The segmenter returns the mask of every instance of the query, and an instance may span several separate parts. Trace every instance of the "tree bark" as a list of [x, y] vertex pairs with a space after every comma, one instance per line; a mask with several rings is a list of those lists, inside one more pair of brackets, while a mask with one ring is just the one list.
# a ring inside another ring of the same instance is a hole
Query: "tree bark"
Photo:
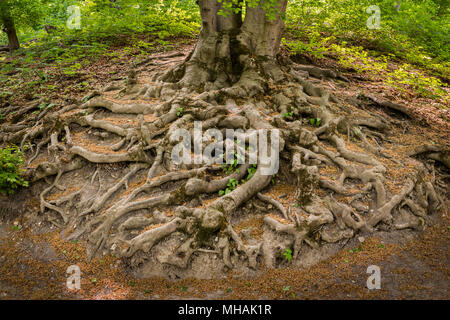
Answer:
[[7, 34], [8, 40], [9, 48], [11, 52], [20, 48], [20, 44], [18, 39], [14, 22], [13, 18], [11, 16], [8, 11], [3, 8], [2, 7], [1, 19], [3, 23], [3, 29], [6, 34]]
[[260, 6], [251, 9], [247, 4], [244, 20], [242, 16], [242, 11], [238, 13], [229, 13], [224, 16], [219, 14], [223, 7], [217, 0], [199, 0], [198, 3], [200, 8], [202, 20], [202, 27], [199, 39], [193, 51], [188, 57], [184, 63], [164, 75], [161, 80], [167, 82], [178, 82], [181, 86], [202, 87], [209, 84], [209, 89], [220, 89], [229, 87], [241, 80], [244, 75], [248, 76], [252, 72], [267, 74], [270, 78], [278, 78], [273, 74], [276, 57], [279, 51], [284, 24], [281, 16], [285, 13], [287, 6], [287, 0], [278, 0], [278, 13], [273, 21], [268, 17], [265, 10]]

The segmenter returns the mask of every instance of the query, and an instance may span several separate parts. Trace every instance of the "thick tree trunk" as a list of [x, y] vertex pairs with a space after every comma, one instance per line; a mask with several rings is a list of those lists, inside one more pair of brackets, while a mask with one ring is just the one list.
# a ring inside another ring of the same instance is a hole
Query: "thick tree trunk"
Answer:
[[12, 18], [9, 14], [8, 12], [3, 10], [1, 14], [1, 19], [3, 23], [3, 27], [4, 31], [7, 35], [8, 39], [9, 48], [11, 52], [20, 48], [20, 44], [18, 39], [14, 22]]
[[284, 24], [281, 18], [287, 8], [287, 0], [278, 0], [278, 13], [274, 19], [270, 20], [262, 6], [251, 8], [247, 6], [244, 21], [241, 13], [230, 13], [225, 16], [218, 14], [224, 7], [215, 0], [199, 0], [202, 19], [202, 29], [196, 47], [184, 63], [163, 76], [161, 80], [168, 82], [178, 82], [183, 86], [190, 86], [208, 89], [220, 89], [229, 87], [244, 78], [253, 78], [258, 73], [266, 74], [270, 77], [275, 79], [280, 77], [273, 67], [280, 47], [281, 36]]

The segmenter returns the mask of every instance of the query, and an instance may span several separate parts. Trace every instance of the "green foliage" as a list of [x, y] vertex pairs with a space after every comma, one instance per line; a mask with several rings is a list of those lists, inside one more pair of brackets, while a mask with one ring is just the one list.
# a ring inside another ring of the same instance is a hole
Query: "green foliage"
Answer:
[[230, 178], [227, 184], [227, 188], [224, 190], [220, 190], [219, 192], [219, 196], [225, 195], [231, 192], [235, 189], [236, 189], [239, 184], [239, 183], [236, 179]]
[[294, 116], [294, 109], [291, 105], [290, 110], [292, 111], [283, 114], [282, 116], [285, 118], [292, 117]]
[[[399, 5], [395, 1], [387, 0], [346, 0], [334, 1], [312, 0], [292, 0], [289, 4], [286, 21], [287, 33], [283, 43], [286, 48], [295, 54], [306, 56], [310, 58], [320, 59], [325, 54], [336, 55], [341, 63], [352, 66], [352, 54], [356, 48], [361, 47], [373, 54], [388, 56], [388, 60], [384, 60], [383, 56], [379, 61], [375, 61], [377, 68], [383, 67], [380, 63], [386, 64], [390, 61], [405, 60], [409, 64], [425, 69], [438, 77], [448, 78], [450, 74], [450, 33], [450, 14], [448, 1], [432, 0], [402, 0]], [[379, 6], [381, 13], [380, 29], [369, 29], [366, 22], [370, 16], [365, 10], [372, 5]], [[427, 95], [438, 95], [435, 89], [425, 89], [421, 86], [427, 84], [419, 79], [420, 84], [414, 85], [416, 90]], [[357, 60], [356, 70], [367, 67], [370, 63], [361, 63]], [[433, 85], [437, 83], [431, 79]], [[352, 51], [348, 56], [348, 50]]]
[[14, 193], [16, 189], [20, 186], [28, 186], [28, 182], [20, 177], [21, 173], [21, 167], [24, 163], [25, 157], [17, 146], [11, 146], [0, 149], [0, 192], [9, 195]]
[[239, 169], [238, 167], [239, 163], [243, 163], [245, 159], [238, 153], [236, 152], [233, 153], [233, 158], [228, 160], [226, 164], [222, 164], [222, 169], [228, 174], [232, 173], [234, 171], [238, 173], [239, 173]]
[[354, 253], [362, 251], [362, 247], [360, 245], [359, 247], [352, 249], [349, 250], [350, 253]]
[[4, 21], [3, 20], [6, 15], [10, 16], [13, 20], [16, 28], [28, 29], [32, 29], [37, 28], [42, 20], [42, 17], [44, 13], [43, 7], [47, 1], [45, 0], [0, 0], [0, 30], [2, 29]]
[[314, 57], [319, 59], [324, 58], [324, 54], [328, 51], [327, 44], [335, 39], [334, 37], [326, 37], [322, 36], [319, 32], [315, 31], [308, 34], [308, 37], [301, 39], [286, 40], [284, 37], [282, 40], [282, 44], [288, 48], [291, 53], [301, 55], [310, 55]]
[[333, 51], [339, 53], [338, 61], [343, 67], [362, 72], [366, 72], [374, 78], [382, 75], [388, 85], [404, 91], [406, 88], [410, 88], [420, 95], [426, 97], [449, 99], [448, 95], [442, 88], [445, 84], [436, 77], [428, 76], [424, 73], [417, 70], [411, 65], [407, 63], [403, 63], [393, 70], [388, 67], [389, 58], [392, 58], [392, 54], [387, 56], [381, 55], [377, 57], [371, 56], [369, 51], [365, 50], [361, 47], [348, 47], [344, 41], [343, 45], [334, 44], [330, 45]]
[[249, 180], [253, 177], [257, 170], [257, 165], [255, 164], [253, 165], [249, 168], [247, 170], [248, 174], [246, 180], [245, 179], [241, 182], [245, 183], [244, 182]]
[[222, 16], [227, 16], [234, 13], [236, 14], [242, 12], [245, 14], [245, 10], [248, 6], [248, 8], [254, 8], [260, 6], [265, 10], [267, 18], [270, 20], [275, 20], [280, 13], [279, 6], [279, 0], [216, 0], [222, 4], [222, 9], [220, 9], [218, 14]]
[[309, 122], [312, 126], [320, 127], [321, 122], [321, 118], [316, 118], [318, 119], [312, 118], [311, 119], [310, 117]]
[[288, 248], [282, 253], [282, 254], [288, 262], [291, 262], [293, 258], [292, 255], [292, 250]]

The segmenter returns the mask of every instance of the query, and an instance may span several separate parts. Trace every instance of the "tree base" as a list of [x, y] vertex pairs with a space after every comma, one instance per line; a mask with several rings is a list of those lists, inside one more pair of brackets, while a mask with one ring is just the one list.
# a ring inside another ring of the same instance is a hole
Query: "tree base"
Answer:
[[[406, 156], [403, 163], [388, 153], [383, 146], [388, 139], [390, 124], [388, 119], [347, 105], [300, 75], [296, 70], [273, 61], [252, 60], [248, 56], [240, 77], [234, 83], [210, 81], [210, 74], [201, 85], [192, 86], [198, 66], [189, 61], [166, 74], [162, 79], [175, 81], [174, 75], [181, 75], [178, 82], [138, 83], [133, 72], [123, 88], [111, 87], [78, 107], [72, 106], [44, 116], [32, 129], [3, 132], [5, 141], [20, 141], [22, 148], [27, 141], [35, 141], [41, 137], [36, 149], [29, 152], [28, 175], [40, 192], [40, 213], [51, 223], [63, 229], [67, 240], [87, 240], [89, 258], [108, 253], [121, 257], [138, 275], [146, 276], [158, 273], [180, 277], [217, 275], [218, 268], [225, 270], [232, 269], [253, 274], [263, 267], [274, 268], [287, 263], [282, 253], [291, 252], [293, 264], [302, 264], [304, 255], [312, 249], [319, 260], [324, 246], [333, 246], [358, 235], [369, 235], [378, 230], [424, 229], [430, 222], [430, 216], [438, 212], [443, 203], [436, 189], [434, 168]], [[171, 135], [177, 128], [192, 130], [194, 121], [202, 121], [204, 128], [280, 131], [280, 173], [275, 177], [262, 175], [260, 163], [251, 175], [247, 163], [228, 171], [212, 165], [176, 165], [171, 158], [171, 151], [178, 141], [172, 141]], [[218, 191], [226, 189], [231, 178], [240, 184], [229, 193], [218, 197]], [[394, 166], [403, 173], [394, 185], [391, 174]], [[56, 176], [49, 186], [44, 186], [40, 181]], [[40, 151], [47, 145], [48, 154]]]

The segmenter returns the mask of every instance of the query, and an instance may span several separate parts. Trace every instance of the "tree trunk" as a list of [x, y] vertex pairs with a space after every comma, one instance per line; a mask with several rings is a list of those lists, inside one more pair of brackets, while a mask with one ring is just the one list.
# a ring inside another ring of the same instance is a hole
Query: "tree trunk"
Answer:
[[8, 11], [2, 10], [3, 11], [1, 17], [3, 24], [4, 31], [7, 35], [8, 38], [9, 48], [11, 52], [20, 48], [20, 44], [18, 39], [14, 22]]
[[284, 26], [281, 16], [286, 12], [287, 0], [278, 0], [278, 13], [274, 19], [270, 20], [262, 6], [251, 8], [247, 6], [244, 21], [241, 13], [230, 13], [225, 16], [219, 14], [223, 6], [215, 0], [199, 0], [202, 20], [202, 28], [196, 47], [183, 64], [170, 71], [160, 79], [166, 82], [177, 82], [182, 86], [188, 86], [201, 88], [205, 90], [227, 88], [240, 81], [249, 86], [248, 81], [255, 82], [261, 81], [261, 75], [280, 81], [281, 73], [276, 62], [276, 57], [279, 51], [282, 31]]

